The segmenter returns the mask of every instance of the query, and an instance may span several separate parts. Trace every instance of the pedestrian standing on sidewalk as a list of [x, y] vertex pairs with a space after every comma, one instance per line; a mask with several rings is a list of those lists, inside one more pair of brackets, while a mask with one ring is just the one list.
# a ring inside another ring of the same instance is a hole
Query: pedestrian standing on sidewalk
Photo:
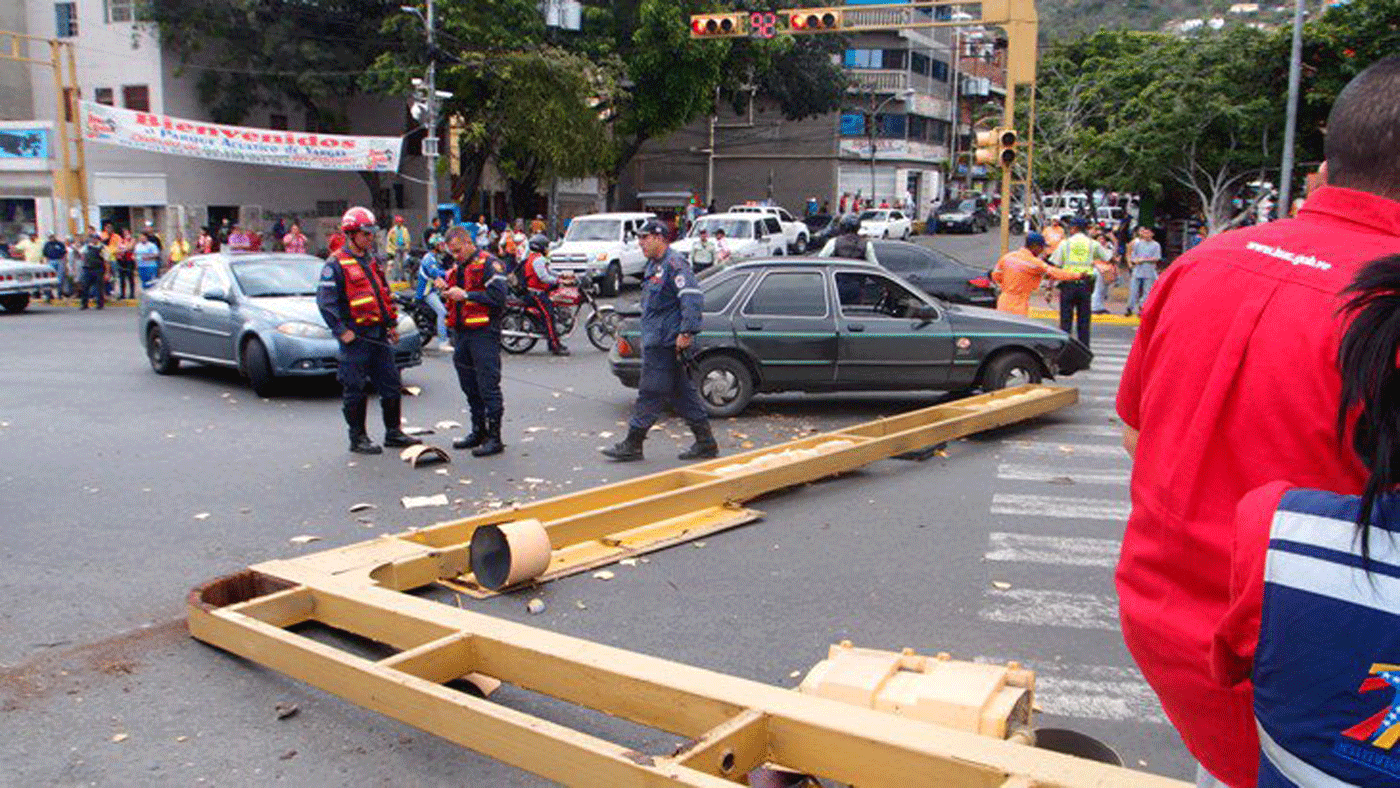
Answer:
[[54, 295], [62, 296], [66, 293], [65, 261], [67, 256], [67, 247], [57, 237], [54, 233], [50, 233], [42, 248], [42, 254], [46, 263], [53, 268], [57, 277], [57, 287], [46, 296], [50, 301]]
[[1086, 347], [1090, 346], [1091, 314], [1091, 298], [1095, 283], [1095, 262], [1112, 260], [1108, 250], [1085, 233], [1088, 221], [1081, 216], [1070, 221], [1075, 233], [1060, 243], [1050, 258], [1050, 262], [1070, 273], [1084, 274], [1076, 279], [1059, 282], [1060, 329], [1067, 333], [1076, 332], [1079, 339]]
[[243, 252], [250, 251], [252, 247], [252, 239], [242, 226], [241, 224], [235, 224], [229, 234], [225, 245], [230, 252]]
[[196, 242], [196, 248], [199, 254], [210, 254], [214, 249], [214, 240], [212, 235], [207, 227], [202, 227]]
[[642, 365], [638, 395], [625, 440], [601, 451], [605, 456], [618, 461], [644, 460], [643, 442], [668, 402], [687, 423], [695, 438], [693, 445], [678, 456], [682, 461], [718, 457], [718, 449], [703, 402], [686, 368], [691, 347], [701, 328], [703, 296], [689, 263], [668, 245], [666, 224], [651, 218], [639, 230], [640, 245], [647, 260], [643, 281], [641, 329]]
[[117, 253], [117, 259], [119, 283], [119, 299], [136, 298], [136, 261], [135, 252], [136, 242], [129, 228], [122, 228]]
[[109, 254], [99, 235], [91, 234], [88, 238], [84, 252], [81, 277], [79, 286], [81, 299], [81, 309], [88, 309], [90, 298], [95, 299], [97, 310], [105, 307], [106, 285], [112, 278]]
[[348, 429], [350, 452], [364, 454], [381, 454], [383, 449], [369, 438], [365, 424], [367, 412], [366, 384], [372, 384], [378, 392], [385, 431], [384, 446], [405, 448], [422, 442], [404, 433], [401, 426], [401, 377], [395, 362], [395, 348], [399, 339], [397, 328], [398, 314], [387, 282], [373, 254], [376, 220], [371, 210], [357, 206], [345, 211], [340, 225], [347, 242], [332, 255], [323, 268], [316, 299], [321, 316], [339, 343], [337, 375], [342, 387], [342, 410]]
[[463, 227], [451, 227], [446, 234], [448, 254], [441, 262], [447, 273], [435, 282], [448, 308], [447, 327], [452, 331], [453, 363], [462, 390], [468, 402], [472, 433], [453, 441], [453, 449], [470, 449], [476, 458], [500, 454], [504, 449], [501, 431], [504, 409], [501, 376], [500, 318], [506, 304], [508, 289], [506, 268], [501, 261], [473, 243], [470, 235]]
[[1029, 299], [1047, 275], [1053, 281], [1067, 281], [1083, 277], [1083, 274], [1073, 274], [1047, 264], [1042, 258], [1046, 244], [1042, 235], [1033, 232], [1026, 235], [1024, 248], [1010, 252], [998, 260], [991, 277], [1001, 290], [997, 302], [997, 310], [1025, 316], [1029, 316]]
[[1153, 231], [1147, 227], [1140, 227], [1136, 238], [1129, 244], [1127, 254], [1131, 271], [1130, 286], [1130, 295], [1125, 316], [1130, 316], [1139, 311], [1146, 300], [1148, 294], [1158, 277], [1158, 267], [1161, 261], [1161, 246], [1154, 238]]
[[393, 224], [387, 232], [386, 245], [386, 251], [392, 263], [390, 276], [393, 281], [404, 281], [404, 263], [411, 244], [411, 236], [406, 226], [402, 215], [395, 215]]
[[[1231, 554], [1239, 536], [1234, 527], [1238, 504], [1249, 491], [1275, 481], [1351, 495], [1365, 490], [1367, 469], [1335, 438], [1344, 382], [1335, 362], [1346, 327], [1340, 294], [1365, 264], [1400, 250], [1400, 157], [1376, 155], [1400, 137], [1400, 56], [1390, 56], [1364, 70], [1338, 95], [1326, 124], [1324, 180], [1296, 217], [1216, 235], [1183, 255], [1156, 282], [1124, 369], [1116, 408], [1125, 425], [1124, 445], [1135, 456], [1130, 488], [1132, 504], [1115, 577], [1125, 643], [1200, 767], [1201, 785], [1255, 786], [1261, 752], [1253, 698], [1246, 686], [1222, 689], [1211, 674], [1211, 641], [1232, 600]], [[1297, 652], [1298, 665], [1311, 664], [1318, 653]], [[1359, 666], [1358, 685], [1370, 666]], [[1395, 784], [1392, 776], [1372, 784]]]
[[289, 232], [282, 237], [282, 244], [285, 251], [289, 253], [298, 254], [305, 254], [307, 247], [307, 237], [302, 231], [299, 222], [293, 221]]
[[190, 255], [190, 245], [185, 239], [182, 231], [177, 230], [174, 239], [170, 245], [170, 250], [168, 258], [171, 268], [177, 265]]
[[160, 261], [160, 251], [149, 234], [143, 233], [140, 240], [134, 248], [134, 254], [142, 290], [148, 288], [155, 279], [158, 273]]
[[1116, 283], [1118, 276], [1116, 244], [1112, 241], [1108, 233], [1096, 225], [1091, 224], [1088, 234], [1106, 250], [1109, 256], [1108, 260], [1095, 260], [1094, 269], [1096, 277], [1091, 302], [1091, 310], [1093, 314], [1107, 314], [1106, 301], [1110, 288]]
[[272, 239], [271, 248], [272, 251], [284, 251], [283, 240], [287, 232], [283, 218], [279, 215], [271, 230]]

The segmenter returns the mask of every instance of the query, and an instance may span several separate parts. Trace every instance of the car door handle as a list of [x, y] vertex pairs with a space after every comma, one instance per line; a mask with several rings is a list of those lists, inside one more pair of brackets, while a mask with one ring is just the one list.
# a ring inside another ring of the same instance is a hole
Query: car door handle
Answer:
[[758, 331], [763, 329], [763, 323], [747, 322], [745, 324], [746, 329]]
[[856, 333], [860, 333], [865, 331], [865, 325], [857, 323], [847, 323], [847, 329], [852, 332]]

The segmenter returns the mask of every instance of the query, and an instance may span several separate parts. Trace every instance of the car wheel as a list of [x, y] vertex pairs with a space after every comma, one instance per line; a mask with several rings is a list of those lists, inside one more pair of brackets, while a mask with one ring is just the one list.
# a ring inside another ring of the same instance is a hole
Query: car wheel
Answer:
[[260, 397], [271, 397], [275, 392], [276, 379], [273, 374], [269, 357], [266, 348], [260, 340], [252, 338], [244, 346], [241, 362], [244, 374], [249, 378], [253, 391]]
[[809, 240], [807, 236], [800, 235], [792, 250], [795, 255], [803, 255], [807, 252]]
[[708, 413], [714, 418], [725, 418], [737, 415], [744, 410], [752, 398], [754, 391], [753, 375], [740, 359], [724, 354], [715, 354], [702, 359], [698, 365], [697, 386]]
[[609, 297], [616, 296], [620, 292], [622, 285], [622, 273], [619, 261], [613, 261], [609, 265], [600, 283], [600, 294]]
[[170, 351], [162, 330], [159, 326], [153, 325], [148, 328], [146, 339], [146, 347], [148, 358], [152, 368], [157, 374], [166, 375], [173, 373], [179, 367], [179, 360], [171, 356]]
[[907, 241], [911, 235], [911, 229], [905, 229], [901, 238], [901, 240]]
[[993, 358], [985, 367], [981, 379], [981, 389], [988, 392], [1028, 384], [1039, 384], [1044, 377], [1040, 362], [1028, 352], [1018, 350], [1004, 353]]
[[6, 312], [15, 313], [22, 312], [28, 305], [30, 301], [30, 296], [27, 292], [0, 297], [0, 305]]

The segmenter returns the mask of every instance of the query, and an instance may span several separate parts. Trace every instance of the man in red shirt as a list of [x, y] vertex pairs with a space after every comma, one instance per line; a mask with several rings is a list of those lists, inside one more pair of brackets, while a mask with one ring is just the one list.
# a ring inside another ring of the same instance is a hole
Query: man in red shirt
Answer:
[[1362, 466], [1334, 434], [1341, 387], [1335, 359], [1344, 327], [1338, 319], [1339, 294], [1363, 263], [1400, 250], [1400, 161], [1392, 154], [1400, 131], [1400, 56], [1378, 62], [1351, 81], [1332, 108], [1326, 142], [1326, 185], [1312, 194], [1298, 217], [1211, 237], [1177, 260], [1157, 284], [1124, 370], [1117, 406], [1125, 427], [1124, 444], [1135, 457], [1131, 489], [1132, 506], [1116, 576], [1124, 640], [1185, 743], [1210, 777], [1237, 788], [1256, 785], [1259, 752], [1249, 685], [1226, 691], [1211, 680], [1211, 638], [1228, 605], [1235, 506], [1246, 492], [1274, 480], [1346, 493], [1360, 493], [1365, 477]]

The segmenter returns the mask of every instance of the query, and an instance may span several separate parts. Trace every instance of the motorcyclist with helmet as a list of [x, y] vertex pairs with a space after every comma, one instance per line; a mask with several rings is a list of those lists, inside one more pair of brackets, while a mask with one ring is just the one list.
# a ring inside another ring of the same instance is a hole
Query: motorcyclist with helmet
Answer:
[[564, 281], [550, 269], [547, 254], [549, 240], [544, 234], [537, 234], [529, 239], [529, 252], [520, 265], [521, 276], [525, 289], [525, 295], [544, 328], [551, 353], [558, 356], [568, 356], [570, 352], [559, 336], [556, 326], [555, 309], [549, 295]]

